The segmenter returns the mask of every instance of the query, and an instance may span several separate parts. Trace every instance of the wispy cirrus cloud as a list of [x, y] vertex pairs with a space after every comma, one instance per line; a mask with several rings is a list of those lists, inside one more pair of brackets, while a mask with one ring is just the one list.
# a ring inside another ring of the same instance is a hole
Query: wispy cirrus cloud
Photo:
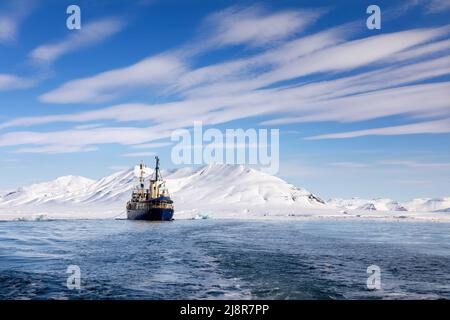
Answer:
[[158, 140], [170, 136], [170, 132], [162, 128], [149, 127], [145, 128], [125, 127], [103, 127], [99, 128], [80, 130], [75, 129], [60, 131], [36, 132], [31, 131], [15, 132], [11, 132], [0, 135], [0, 147], [21, 146], [10, 152], [17, 153], [42, 153], [46, 154], [65, 153], [84, 152], [97, 150], [97, 145], [108, 144], [118, 144], [131, 146], [145, 143], [149, 141]]
[[14, 40], [16, 36], [17, 30], [17, 22], [15, 21], [11, 18], [0, 15], [0, 43], [10, 42]]
[[94, 76], [70, 81], [66, 83], [54, 90], [41, 95], [39, 98], [42, 102], [53, 103], [69, 103], [94, 102], [107, 101], [119, 96], [121, 92], [131, 88], [139, 88], [155, 86], [160, 86], [172, 82], [183, 73], [186, 67], [185, 63], [175, 55], [163, 54], [145, 59], [130, 66], [100, 73]]
[[406, 13], [410, 10], [414, 8], [420, 8], [423, 14], [427, 15], [431, 14], [435, 14], [446, 13], [446, 11], [450, 9], [450, 0], [410, 0], [402, 3], [390, 12], [390, 17], [394, 18]]
[[[343, 38], [335, 37], [340, 34], [334, 31], [300, 39], [290, 42], [283, 46], [284, 50], [276, 49], [251, 58], [204, 67], [190, 71], [177, 59], [167, 61], [164, 57], [157, 56], [128, 67], [103, 73], [94, 77], [76, 80], [67, 83], [55, 90], [40, 96], [43, 102], [66, 103], [106, 100], [115, 96], [118, 88], [164, 83], [159, 77], [164, 77], [168, 86], [172, 86], [181, 93], [193, 98], [216, 96], [240, 92], [247, 93], [275, 83], [311, 74], [323, 72], [335, 72], [360, 67], [374, 62], [381, 63], [385, 57], [390, 57], [394, 54], [404, 55], [404, 50], [443, 35], [448, 29], [437, 28], [437, 29], [411, 31], [373, 37], [367, 39], [354, 41], [341, 45]], [[258, 63], [262, 68], [273, 67], [267, 72], [258, 72]], [[330, 55], [343, 58], [335, 59], [325, 59]], [[442, 74], [449, 68], [435, 69]], [[386, 87], [386, 81], [378, 81], [378, 86], [382, 85]], [[329, 87], [340, 81], [332, 81], [326, 90], [330, 92]], [[355, 59], [352, 55], [355, 51], [360, 53]], [[415, 56], [409, 55], [406, 59], [424, 54], [420, 52]], [[371, 90], [368, 85], [365, 90]], [[398, 79], [402, 74], [397, 74]], [[427, 75], [431, 77], [437, 75]]]
[[36, 63], [43, 63], [47, 64], [51, 63], [62, 56], [69, 53], [104, 41], [118, 32], [122, 30], [125, 25], [123, 20], [116, 18], [107, 18], [100, 20], [84, 24], [81, 30], [72, 33], [61, 41], [42, 45], [34, 49], [28, 56]]
[[85, 152], [89, 152], [98, 150], [98, 148], [93, 146], [88, 146], [90, 147], [85, 146], [67, 145], [47, 145], [39, 147], [25, 147], [16, 149], [11, 153], [29, 153], [50, 154], [73, 153]]
[[335, 167], [346, 169], [374, 168], [378, 168], [381, 166], [392, 166], [408, 168], [421, 169], [437, 169], [450, 168], [450, 162], [423, 162], [407, 160], [384, 160], [365, 162], [346, 161], [329, 163], [330, 166]]
[[[84, 25], [82, 29], [70, 35], [62, 41], [39, 46], [30, 53], [29, 57], [34, 63], [43, 64], [49, 64], [60, 57], [71, 52], [100, 42], [110, 37], [121, 30], [124, 26], [125, 22], [117, 18], [107, 18], [90, 23]], [[21, 22], [32, 12], [35, 7], [37, 2], [25, 0], [19, 0], [17, 1], [11, 1], [6, 11], [0, 13], [0, 43], [5, 42], [11, 42], [16, 40]], [[47, 75], [43, 74], [33, 75], [25, 77], [9, 74], [0, 74], [0, 90], [10, 90], [28, 88], [36, 85], [42, 81]]]
[[295, 61], [301, 58], [322, 50], [339, 44], [345, 42], [345, 39], [354, 32], [346, 25], [339, 27], [327, 30], [286, 42], [276, 47], [248, 57], [217, 63], [191, 70], [182, 75], [174, 85], [173, 90], [188, 97], [205, 96], [218, 93], [222, 95], [233, 90], [249, 91], [270, 84], [270, 81], [264, 83], [260, 81], [251, 82], [250, 80], [278, 69]]
[[293, 37], [317, 20], [326, 11], [322, 9], [310, 10], [295, 10], [283, 11], [274, 13], [268, 12], [258, 5], [246, 8], [238, 7], [232, 7], [210, 15], [206, 20], [203, 26], [210, 34], [208, 44], [216, 46], [242, 45], [251, 46], [264, 46], [282, 40]]
[[305, 138], [309, 140], [332, 139], [336, 139], [353, 138], [365, 136], [369, 136], [398, 135], [417, 134], [421, 134], [425, 133], [429, 134], [450, 133], [450, 118], [445, 118], [447, 119], [414, 123], [405, 125], [393, 126], [380, 128], [361, 130], [339, 133], [319, 135], [316, 136]]
[[448, 0], [428, 0], [426, 4], [426, 12], [431, 13], [441, 13], [450, 9], [450, 1]]
[[152, 152], [138, 152], [134, 153], [129, 153], [122, 155], [125, 157], [143, 157], [141, 158], [150, 157], [156, 155], [156, 153]]
[[[309, 104], [307, 107], [297, 108], [298, 111], [304, 115], [287, 117], [265, 121], [264, 124], [275, 125], [311, 122], [332, 121], [345, 123], [376, 119], [396, 115], [404, 115], [415, 118], [422, 117], [426, 117], [449, 114], [449, 98], [450, 82], [441, 82], [443, 83], [424, 84], [398, 87], [361, 93], [348, 96], [339, 97], [333, 97], [329, 99], [314, 101], [304, 100]], [[433, 95], [433, 99], [428, 98]], [[380, 101], [384, 102], [380, 106]], [[337, 94], [336, 91], [331, 94]]]
[[345, 168], [353, 169], [362, 168], [366, 168], [370, 166], [370, 165], [366, 163], [356, 162], [334, 162], [329, 164], [334, 167]]
[[[89, 77], [69, 81], [40, 97], [41, 101], [51, 103], [82, 103], [112, 100], [130, 89], [158, 87], [162, 92], [177, 93], [181, 98], [176, 101], [153, 104], [124, 104], [75, 113], [13, 119], [0, 124], [0, 129], [64, 122], [81, 124], [96, 121], [128, 122], [126, 127], [102, 127], [78, 126], [71, 130], [43, 132], [21, 131], [0, 135], [0, 146], [25, 145], [52, 146], [57, 145], [82, 147], [108, 143], [128, 145], [144, 145], [170, 135], [171, 130], [192, 126], [193, 121], [202, 121], [207, 125], [254, 117], [268, 117], [264, 125], [280, 125], [294, 123], [332, 121], [337, 122], [355, 122], [393, 116], [401, 116], [411, 121], [422, 121], [405, 125], [313, 136], [307, 139], [349, 138], [358, 136], [448, 132], [448, 121], [431, 119], [450, 116], [449, 101], [450, 82], [441, 80], [428, 83], [423, 81], [450, 74], [449, 59], [450, 42], [447, 38], [450, 31], [449, 26], [394, 32], [359, 39], [352, 29], [352, 23], [294, 38], [280, 31], [277, 42], [272, 36], [263, 41], [257, 34], [219, 43], [230, 45], [246, 43], [250, 46], [262, 45], [262, 47], [244, 57], [219, 62], [195, 68], [192, 55], [183, 55], [183, 50], [176, 50], [147, 58], [132, 65], [108, 71]], [[132, 127], [132, 121], [147, 121], [148, 127]], [[249, 12], [242, 15], [252, 17], [260, 13]], [[276, 19], [278, 13], [264, 14]], [[298, 24], [295, 30], [303, 30]]]
[[85, 124], [76, 126], [74, 129], [80, 130], [89, 129], [97, 128], [105, 126], [104, 124], [98, 123], [92, 123], [88, 124]]
[[0, 44], [4, 44], [11, 43], [16, 41], [19, 33], [19, 28], [22, 23], [31, 13], [34, 9], [36, 5], [36, 1], [26, 0], [17, 0], [13, 1], [9, 1], [5, 2], [6, 5], [2, 8], [0, 8]]
[[150, 143], [134, 145], [133, 144], [132, 148], [139, 149], [144, 149], [159, 148], [169, 146], [173, 144], [172, 142], [153, 142], [155, 143]]
[[[263, 72], [249, 72], [242, 74], [236, 72], [237, 77], [233, 77], [228, 74], [223, 79], [219, 79], [210, 84], [198, 86], [188, 91], [189, 96], [208, 95], [213, 95], [246, 91], [259, 89], [285, 81], [307, 76], [328, 73], [334, 73], [352, 70], [375, 63], [380, 65], [389, 64], [396, 54], [402, 54], [405, 50], [443, 36], [449, 33], [450, 26], [441, 28], [419, 29], [380, 35], [351, 41], [344, 41], [347, 36], [341, 34], [341, 38], [335, 38], [335, 45], [326, 45], [318, 51], [315, 47], [293, 56], [289, 59], [272, 64], [268, 63], [264, 64]], [[298, 41], [298, 45], [309, 48], [307, 41], [303, 43]], [[284, 49], [293, 49], [287, 44]], [[330, 33], [339, 36], [337, 32], [330, 31]], [[302, 40], [311, 40], [310, 36]]]
[[36, 80], [9, 74], [0, 74], [0, 91], [5, 90], [21, 89], [26, 88], [33, 86], [36, 82]]
[[378, 162], [383, 165], [385, 165], [398, 166], [412, 168], [436, 169], [448, 168], [450, 168], [450, 163], [448, 162], [445, 163], [427, 162], [405, 161], [407, 160], [383, 160]]
[[[309, 113], [308, 115], [275, 119], [264, 122], [272, 125], [298, 122], [328, 120], [347, 121], [358, 121], [361, 117], [370, 118], [415, 111], [426, 114], [434, 110], [445, 109], [448, 98], [448, 83], [439, 83], [422, 86], [409, 86], [380, 91], [380, 89], [397, 86], [442, 75], [449, 73], [448, 56], [406, 65], [392, 66], [369, 72], [364, 72], [356, 76], [344, 77], [329, 81], [316, 82], [292, 88], [251, 91], [253, 87], [239, 95], [224, 95], [225, 89], [211, 95], [199, 94], [200, 98], [193, 98], [178, 102], [157, 105], [127, 104], [75, 114], [20, 118], [1, 124], [0, 129], [13, 126], [43, 124], [54, 122], [80, 122], [107, 119], [119, 121], [130, 121], [142, 119], [157, 119], [166, 113], [155, 115], [158, 108], [166, 108], [174, 111], [169, 113], [173, 118], [176, 113], [183, 117], [190, 116], [195, 117], [202, 113], [215, 110], [228, 105], [231, 113], [233, 107], [245, 107], [245, 105], [262, 105], [258, 113], [267, 113], [273, 108], [273, 112], [277, 111]], [[296, 57], [293, 53], [298, 44], [297, 54], [301, 57], [310, 52], [335, 44], [343, 40], [335, 37], [338, 33], [331, 31], [314, 36], [298, 39], [283, 46], [288, 53], [282, 56], [283, 50], [277, 55], [272, 51], [245, 61], [240, 60], [236, 63], [240, 66], [264, 61], [260, 64], [275, 62], [290, 61]], [[185, 73], [177, 82], [184, 84], [179, 89], [189, 93], [190, 87], [209, 88], [211, 75], [215, 73], [224, 79], [228, 79], [228, 74], [221, 74], [221, 70], [226, 70], [228, 66], [227, 62], [223, 67], [219, 64]], [[401, 56], [417, 59], [422, 56], [422, 52], [418, 55], [405, 55], [408, 51], [401, 51]], [[95, 89], [95, 80], [91, 89], [87, 80], [83, 85], [88, 92]], [[423, 100], [429, 107], [425, 108], [418, 102]], [[364, 105], [365, 110], [352, 107], [356, 105]], [[380, 100], [384, 101], [384, 107], [377, 105]], [[428, 102], [430, 94], [435, 98]], [[415, 97], [414, 103], [410, 103], [411, 97]], [[301, 43], [309, 45], [302, 48]], [[397, 41], [393, 36], [391, 41]], [[417, 46], [412, 50], [417, 52]], [[436, 33], [430, 33], [433, 37]], [[341, 106], [347, 106], [344, 110]]]
[[[264, 45], [291, 37], [311, 24], [321, 15], [323, 10], [295, 11], [296, 10], [273, 13], [268, 13], [260, 7], [253, 7], [249, 8], [232, 8], [213, 14], [207, 18], [203, 28], [208, 30], [206, 39], [170, 52], [148, 57], [129, 66], [108, 71], [93, 76], [67, 82], [58, 88], [39, 97], [41, 101], [51, 103], [73, 103], [106, 101], [111, 100], [126, 92], [128, 88], [145, 87], [157, 85], [179, 86], [178, 79], [189, 72], [190, 59], [197, 54], [215, 49], [217, 47], [244, 44], [251, 46], [258, 45]], [[62, 44], [37, 49], [32, 54], [35, 58], [46, 59], [52, 58], [54, 54], [71, 45], [68, 40]], [[240, 68], [239, 64], [234, 63], [234, 70]], [[202, 77], [201, 71], [193, 77]], [[80, 42], [86, 40], [80, 37]], [[207, 76], [212, 74], [207, 71]]]

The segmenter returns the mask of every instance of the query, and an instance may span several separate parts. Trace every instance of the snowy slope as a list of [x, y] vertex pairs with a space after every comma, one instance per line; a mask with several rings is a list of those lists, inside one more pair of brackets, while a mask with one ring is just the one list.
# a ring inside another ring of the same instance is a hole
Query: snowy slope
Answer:
[[404, 205], [409, 211], [424, 211], [431, 212], [429, 211], [446, 212], [450, 212], [450, 197], [445, 197], [443, 198], [418, 198], [408, 202], [405, 202]]
[[443, 198], [419, 198], [406, 202], [398, 202], [394, 200], [385, 198], [369, 199], [354, 198], [348, 199], [331, 199], [327, 201], [327, 204], [337, 209], [354, 210], [381, 211], [400, 211], [423, 212], [450, 212], [450, 197], [445, 197]]
[[[250, 168], [238, 165], [210, 165], [197, 168], [184, 168], [162, 172], [175, 204], [176, 218], [210, 217], [217, 218], [244, 218], [277, 217], [356, 218], [361, 217], [398, 219], [407, 217], [417, 219], [450, 220], [450, 198], [426, 199], [416, 199], [402, 204], [389, 198], [367, 199], [354, 198], [348, 199], [331, 199], [326, 203], [307, 190], [293, 186], [281, 179]], [[63, 176], [52, 181], [35, 184], [5, 193], [0, 198], [0, 220], [47, 218], [108, 218], [125, 217], [125, 206], [140, 170], [136, 167], [128, 170], [121, 171], [97, 180], [93, 180], [77, 176]], [[153, 169], [146, 169], [147, 177], [152, 173]]]
[[171, 191], [178, 206], [186, 210], [203, 210], [222, 211], [231, 209], [248, 212], [252, 210], [259, 210], [259, 212], [278, 209], [294, 210], [298, 208], [315, 208], [326, 207], [323, 201], [305, 189], [295, 187], [276, 177], [268, 175], [259, 171], [241, 166], [219, 165], [212, 165], [202, 168], [184, 177], [175, 178], [180, 173], [176, 172], [168, 176], [168, 187]]
[[[291, 185], [281, 179], [266, 174], [256, 170], [237, 165], [211, 165], [199, 168], [185, 168], [162, 172], [176, 205], [176, 211], [190, 214], [205, 213], [212, 216], [219, 214], [263, 214], [276, 211], [293, 212], [300, 208], [322, 208], [326, 206], [323, 201], [306, 190]], [[137, 167], [115, 173], [96, 181], [87, 178], [70, 176], [62, 177], [52, 181], [36, 184], [16, 190], [0, 197], [0, 213], [5, 212], [31, 213], [38, 212], [46, 213], [50, 212], [77, 210], [82, 211], [84, 216], [91, 212], [106, 212], [102, 217], [113, 214], [123, 213], [125, 204], [136, 181], [138, 174]], [[152, 169], [147, 169], [147, 175], [152, 174]]]
[[0, 197], [0, 204], [9, 206], [26, 205], [34, 204], [34, 205], [52, 202], [64, 201], [64, 200], [76, 197], [78, 195], [83, 194], [85, 190], [91, 186], [95, 181], [90, 179], [78, 176], [62, 176], [52, 181], [34, 184], [27, 187], [20, 188], [14, 191], [11, 191], [5, 194]]
[[407, 208], [402, 204], [398, 202], [391, 199], [385, 198], [372, 199], [372, 200], [357, 198], [345, 199], [330, 199], [327, 203], [331, 206], [339, 209], [356, 210], [382, 211], [407, 211]]

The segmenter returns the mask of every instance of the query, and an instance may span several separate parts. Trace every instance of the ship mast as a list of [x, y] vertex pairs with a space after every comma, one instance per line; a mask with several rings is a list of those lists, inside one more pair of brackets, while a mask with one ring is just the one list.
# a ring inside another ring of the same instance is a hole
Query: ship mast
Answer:
[[155, 180], [158, 181], [159, 179], [159, 157], [157, 156], [155, 157], [156, 161], [155, 174]]
[[159, 164], [159, 157], [157, 156], [155, 157], [156, 161], [156, 164], [154, 174], [154, 179], [151, 179], [150, 184], [150, 197], [153, 198], [157, 198], [160, 196], [159, 187], [160, 187], [158, 183], [159, 179], [160, 179]]
[[144, 186], [145, 180], [145, 165], [141, 160], [140, 169], [140, 175], [139, 180], [140, 184], [138, 190], [138, 192], [140, 199], [144, 199], [145, 197], [145, 184]]
[[145, 179], [144, 174], [145, 174], [144, 169], [145, 166], [143, 162], [141, 162], [140, 167], [140, 175], [139, 179], [140, 183], [140, 188], [143, 189], [144, 189], [144, 183]]

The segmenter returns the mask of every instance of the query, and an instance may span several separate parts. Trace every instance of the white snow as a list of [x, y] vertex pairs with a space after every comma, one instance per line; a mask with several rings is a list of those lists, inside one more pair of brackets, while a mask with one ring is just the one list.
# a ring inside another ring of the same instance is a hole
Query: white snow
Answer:
[[407, 211], [404, 205], [398, 202], [391, 199], [385, 198], [380, 198], [368, 200], [368, 199], [355, 198], [347, 199], [331, 199], [326, 202], [331, 206], [342, 209], [348, 209], [352, 210], [357, 209], [361, 210], [378, 211]]
[[422, 198], [414, 199], [411, 201], [404, 203], [404, 205], [408, 210], [413, 211], [433, 211], [450, 212], [450, 197], [445, 197], [443, 198]]
[[[318, 197], [305, 189], [296, 187], [279, 178], [239, 165], [211, 165], [198, 168], [184, 168], [162, 172], [175, 204], [175, 219], [230, 218], [298, 219], [307, 218], [327, 218], [414, 219], [444, 221], [450, 221], [450, 215], [445, 213], [445, 209], [450, 208], [450, 198], [434, 199], [416, 199], [404, 204], [388, 199], [379, 199], [369, 200], [356, 198], [350, 199], [333, 199], [326, 203]], [[64, 176], [51, 181], [31, 185], [0, 195], [0, 220], [35, 220], [75, 218], [82, 219], [125, 218], [125, 206], [140, 170], [136, 167], [112, 174], [97, 181], [77, 176]], [[440, 209], [444, 212], [410, 212], [413, 211], [435, 211]], [[146, 169], [147, 177], [152, 173], [153, 169]]]
[[380, 211], [401, 211], [424, 212], [450, 212], [450, 197], [445, 197], [443, 198], [419, 198], [404, 202], [398, 202], [394, 200], [386, 198], [368, 199], [355, 198], [347, 199], [331, 199], [327, 201], [327, 204], [339, 209], [354, 209]]
[[15, 206], [29, 204], [34, 204], [36, 205], [42, 203], [54, 202], [60, 200], [75, 197], [81, 193], [96, 181], [78, 176], [62, 176], [52, 181], [34, 184], [27, 187], [20, 188], [17, 190], [9, 192], [0, 197], [0, 205]]

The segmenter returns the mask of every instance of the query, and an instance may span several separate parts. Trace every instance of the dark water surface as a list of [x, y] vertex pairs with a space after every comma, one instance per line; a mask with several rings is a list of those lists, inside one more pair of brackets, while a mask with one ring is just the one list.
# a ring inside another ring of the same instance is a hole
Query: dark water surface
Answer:
[[[65, 221], [0, 222], [0, 299], [246, 299], [363, 299], [450, 298], [450, 224], [421, 222], [328, 221], [253, 221], [231, 220], [196, 220], [155, 223], [120, 220], [73, 220]], [[381, 268], [381, 289], [373, 291], [366, 288], [367, 268], [372, 264]], [[66, 285], [68, 265], [78, 265], [81, 271], [81, 289], [69, 290]]]

